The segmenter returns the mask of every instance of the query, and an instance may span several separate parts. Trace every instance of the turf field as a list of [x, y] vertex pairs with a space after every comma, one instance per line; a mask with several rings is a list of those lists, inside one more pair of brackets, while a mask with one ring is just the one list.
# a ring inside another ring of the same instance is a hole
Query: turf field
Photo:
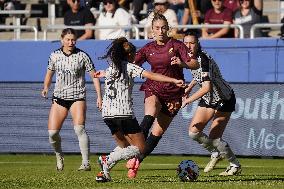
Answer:
[[[81, 160], [79, 155], [65, 155], [65, 168], [63, 172], [57, 172], [55, 169], [55, 157], [52, 155], [0, 155], [0, 188], [10, 189], [15, 188], [39, 188], [52, 189], [56, 188], [69, 189], [102, 188], [121, 188], [125, 189], [129, 188], [133, 189], [140, 188], [162, 189], [187, 188], [193, 189], [197, 188], [204, 189], [208, 188], [215, 189], [244, 189], [251, 188], [258, 189], [269, 188], [273, 189], [280, 188], [284, 189], [284, 159], [279, 159], [239, 158], [242, 164], [243, 173], [239, 176], [223, 177], [218, 176], [218, 173], [223, 171], [227, 165], [226, 160], [221, 161], [213, 171], [208, 174], [204, 174], [202, 170], [208, 161], [208, 157], [190, 156], [149, 156], [141, 165], [138, 177], [130, 181], [126, 176], [127, 171], [124, 166], [125, 162], [121, 162], [113, 169], [111, 173], [113, 181], [108, 183], [96, 183], [95, 176], [99, 169], [96, 160], [97, 156], [92, 155], [92, 171], [88, 172], [77, 172]], [[200, 175], [197, 181], [184, 183], [179, 180], [176, 175], [176, 168], [179, 162], [185, 159], [190, 159], [195, 161], [200, 167]]]

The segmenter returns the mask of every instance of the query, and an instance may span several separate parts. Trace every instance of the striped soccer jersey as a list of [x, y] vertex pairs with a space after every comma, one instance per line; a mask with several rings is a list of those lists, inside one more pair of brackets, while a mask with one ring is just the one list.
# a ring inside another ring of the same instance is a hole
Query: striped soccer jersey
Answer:
[[103, 98], [102, 111], [102, 116], [104, 119], [109, 118], [135, 118], [133, 107], [132, 93], [134, 82], [134, 78], [137, 77], [143, 78], [142, 74], [144, 70], [143, 68], [134, 64], [124, 61], [120, 63], [122, 67], [122, 72], [120, 77], [116, 78], [116, 75], [118, 71], [114, 64], [110, 65], [110, 67], [106, 70], [105, 81], [105, 93]]
[[191, 70], [192, 76], [195, 81], [201, 86], [203, 81], [202, 79], [202, 75], [207, 75], [208, 73], [213, 89], [213, 90], [205, 94], [202, 98], [208, 105], [213, 105], [223, 100], [229, 100], [232, 94], [232, 89], [228, 83], [224, 80], [219, 70], [219, 68], [213, 58], [208, 55], [205, 51], [200, 51], [202, 52], [198, 53], [197, 59], [200, 66], [200, 68], [196, 70]]
[[48, 69], [56, 72], [56, 81], [53, 95], [58, 98], [66, 100], [73, 100], [86, 98], [85, 77], [85, 71], [89, 72], [94, 69], [93, 63], [88, 55], [88, 54], [77, 48], [75, 48], [73, 52], [69, 55], [65, 54], [62, 49], [58, 49], [51, 53], [48, 63]]

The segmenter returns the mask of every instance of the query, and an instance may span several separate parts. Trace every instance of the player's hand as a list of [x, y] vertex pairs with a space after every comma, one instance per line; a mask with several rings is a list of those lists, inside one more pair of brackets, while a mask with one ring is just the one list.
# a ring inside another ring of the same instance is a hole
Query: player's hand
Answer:
[[178, 87], [182, 87], [182, 89], [185, 85], [183, 80], [177, 80], [177, 78], [174, 82]]
[[188, 98], [184, 98], [182, 102], [182, 104], [181, 108], [183, 108], [188, 104], [190, 103], [190, 99]]
[[103, 70], [98, 70], [100, 71], [96, 71], [94, 74], [94, 78], [100, 78], [105, 77], [105, 71]]
[[102, 111], [102, 98], [98, 97], [97, 100], [97, 104], [96, 102], [97, 105], [97, 109], [98, 107], [99, 111]]
[[41, 95], [42, 97], [47, 99], [48, 89], [44, 89], [41, 91]]
[[175, 56], [171, 58], [171, 65], [181, 65], [182, 63], [179, 57]]

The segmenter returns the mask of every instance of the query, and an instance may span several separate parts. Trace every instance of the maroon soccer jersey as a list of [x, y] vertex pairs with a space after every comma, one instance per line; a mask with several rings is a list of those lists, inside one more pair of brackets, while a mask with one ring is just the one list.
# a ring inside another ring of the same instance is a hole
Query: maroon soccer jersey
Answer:
[[[171, 77], [184, 80], [183, 69], [177, 65], [171, 65], [171, 58], [175, 56], [179, 57], [183, 62], [187, 62], [191, 60], [190, 54], [190, 50], [180, 41], [175, 39], [171, 39], [164, 45], [159, 45], [154, 41], [147, 44], [139, 50], [136, 54], [135, 60], [135, 64], [140, 66], [147, 61], [151, 66], [151, 71], [153, 72], [162, 74]], [[170, 83], [159, 82], [147, 79], [141, 86], [140, 90], [144, 91], [147, 90], [151, 91], [155, 94], [164, 99], [175, 99], [181, 97], [184, 93], [184, 89], [178, 87], [174, 84]]]
[[[221, 13], [219, 13], [219, 14], [214, 11], [214, 9], [211, 9], [207, 11], [205, 15], [205, 19], [204, 22], [208, 24], [223, 24], [225, 20], [231, 23], [232, 23], [232, 11], [230, 9], [226, 8], [225, 7]], [[210, 28], [209, 30], [208, 28], [208, 33], [213, 33], [213, 34], [219, 31], [222, 28]], [[233, 37], [233, 33], [231, 31], [226, 35], [222, 37]]]

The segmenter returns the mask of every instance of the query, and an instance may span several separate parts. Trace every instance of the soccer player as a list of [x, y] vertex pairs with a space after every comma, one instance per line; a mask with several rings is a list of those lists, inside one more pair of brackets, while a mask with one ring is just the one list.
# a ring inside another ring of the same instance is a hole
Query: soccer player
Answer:
[[114, 40], [108, 48], [107, 54], [101, 58], [110, 60], [109, 67], [104, 71], [100, 71], [96, 72], [95, 77], [105, 77], [105, 91], [103, 99], [102, 114], [104, 121], [109, 128], [118, 146], [107, 156], [100, 156], [98, 161], [101, 167], [102, 171], [97, 174], [96, 181], [101, 182], [106, 182], [111, 181], [110, 170], [118, 161], [123, 159], [127, 160], [131, 158], [135, 157], [144, 152], [145, 144], [144, 136], [133, 111], [132, 91], [135, 77], [146, 78], [162, 82], [169, 82], [182, 87], [184, 80], [171, 78], [163, 75], [150, 72], [145, 70], [141, 67], [128, 62], [133, 62], [135, 57], [136, 47], [124, 37]]
[[[76, 37], [75, 30], [68, 28], [62, 31], [61, 38], [62, 47], [59, 49], [52, 52], [49, 58], [47, 70], [41, 95], [46, 98], [50, 86], [52, 82], [52, 78], [55, 72], [56, 74], [56, 81], [52, 99], [52, 103], [49, 115], [48, 124], [49, 141], [55, 151], [57, 163], [56, 164], [56, 168], [58, 171], [62, 171], [64, 167], [64, 162], [63, 153], [61, 147], [61, 139], [59, 132], [65, 119], [70, 111], [73, 120], [74, 130], [78, 138], [82, 157], [82, 163], [78, 170], [82, 170], [87, 171], [91, 170], [89, 159], [90, 148], [89, 147], [89, 138], [85, 130], [86, 106], [85, 70], [89, 73], [92, 78], [95, 72], [94, 66], [89, 56], [84, 52], [76, 47]], [[93, 81], [97, 96], [97, 107], [101, 110], [102, 101], [99, 78], [94, 78]]]
[[[132, 178], [136, 177], [139, 164], [145, 157], [151, 153], [158, 144], [162, 136], [169, 126], [175, 116], [178, 112], [182, 104], [182, 97], [184, 94], [184, 89], [170, 83], [164, 83], [147, 79], [142, 85], [140, 89], [145, 92], [145, 115], [141, 123], [146, 141], [145, 152], [137, 158], [133, 158], [127, 162], [128, 173], [128, 177]], [[151, 66], [151, 71], [160, 74], [178, 79], [184, 80], [183, 68], [197, 69], [199, 66], [196, 59], [192, 56], [190, 51], [181, 41], [168, 37], [169, 30], [169, 26], [166, 18], [162, 14], [156, 13], [152, 21], [152, 29], [155, 40], [147, 44], [138, 51], [135, 58], [135, 64], [140, 66], [147, 61]], [[175, 60], [176, 56], [182, 60], [182, 64], [176, 65], [172, 65], [171, 62]], [[151, 134], [148, 136], [149, 131], [152, 126]]]
[[[197, 57], [200, 68], [196, 70], [191, 70], [191, 72], [193, 79], [186, 89], [186, 94], [189, 94], [193, 87], [197, 84], [200, 86], [199, 90], [187, 97], [183, 102], [183, 107], [199, 99], [199, 103], [196, 111], [189, 126], [189, 136], [200, 144], [211, 153], [211, 159], [203, 171], [207, 172], [211, 171], [222, 157], [226, 158], [230, 163], [226, 170], [219, 174], [225, 176], [236, 175], [241, 173], [241, 166], [239, 162], [227, 142], [222, 139], [222, 136], [232, 113], [235, 109], [236, 100], [234, 92], [228, 83], [223, 79], [218, 67], [214, 60], [204, 51], [201, 48], [198, 38], [193, 32], [184, 37], [184, 43], [192, 52], [195, 57]], [[208, 137], [203, 131], [207, 123], [212, 120]], [[176, 59], [178, 65], [180, 60]]]

